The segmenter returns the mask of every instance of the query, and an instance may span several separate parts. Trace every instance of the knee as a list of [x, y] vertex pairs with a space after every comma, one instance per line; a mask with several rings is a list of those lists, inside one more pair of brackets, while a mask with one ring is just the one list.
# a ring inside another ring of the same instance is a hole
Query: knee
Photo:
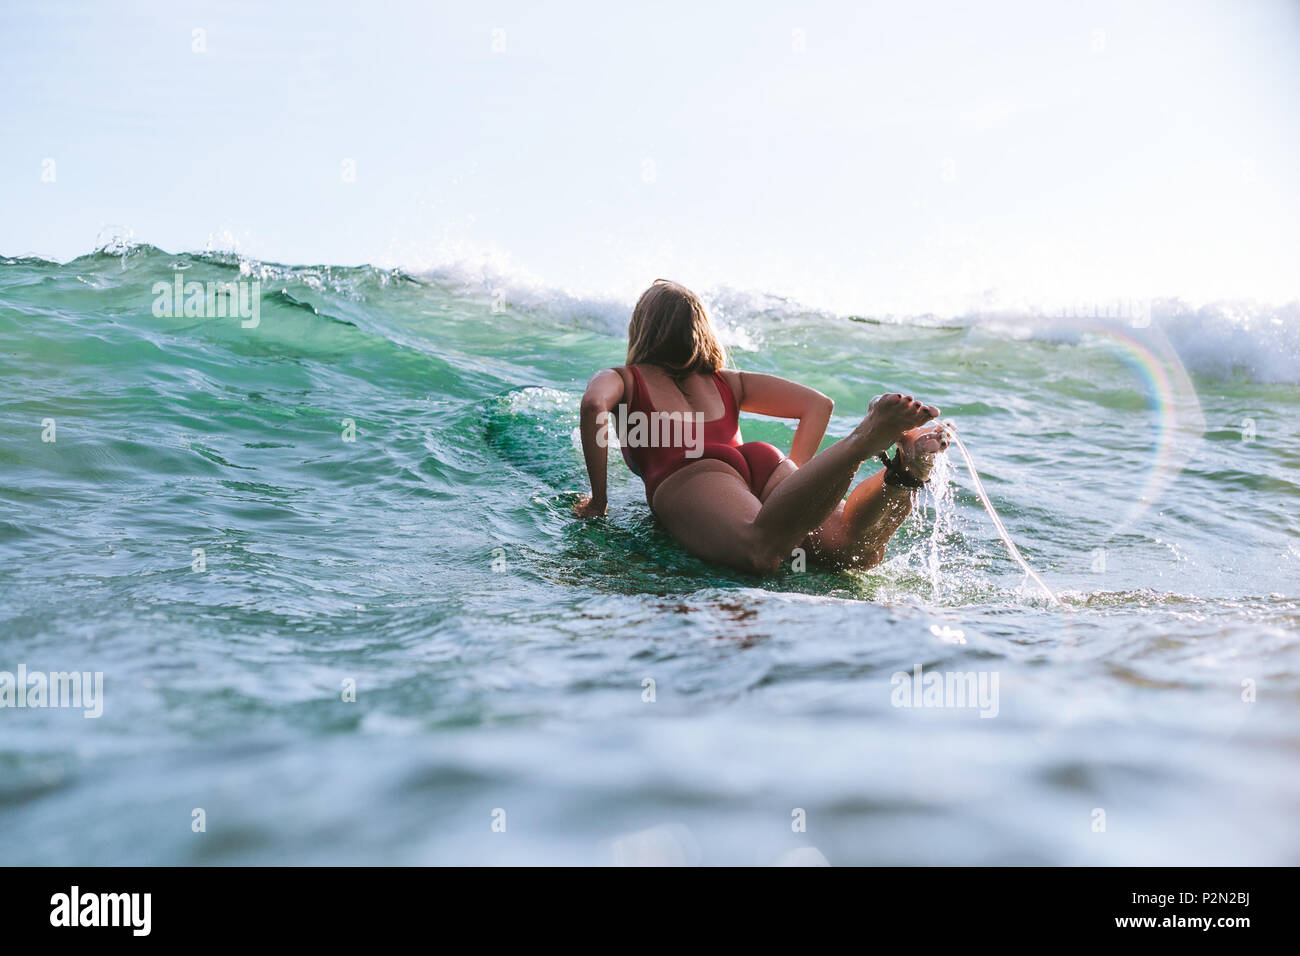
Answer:
[[750, 573], [759, 576], [765, 576], [773, 574], [781, 567], [782, 559], [778, 556], [756, 556], [751, 557], [746, 569]]
[[745, 552], [744, 570], [752, 574], [763, 576], [775, 573], [782, 565], [784, 557], [781, 553], [761, 544], [752, 544]]
[[870, 569], [877, 566], [883, 562], [885, 554], [885, 549], [883, 546], [878, 548], [866, 550], [862, 552], [858, 555], [858, 567]]

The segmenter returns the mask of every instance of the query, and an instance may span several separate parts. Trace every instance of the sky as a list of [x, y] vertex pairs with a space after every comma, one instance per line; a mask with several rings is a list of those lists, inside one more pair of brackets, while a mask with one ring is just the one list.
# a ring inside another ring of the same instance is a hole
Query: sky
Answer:
[[1287, 302], [1300, 295], [1300, 4], [1290, 0], [929, 3], [337, 3], [58, 3], [6, 0], [0, 11], [0, 254], [71, 259], [118, 232], [174, 252], [218, 248], [281, 263], [505, 269], [569, 290], [632, 295], [654, 278], [766, 292], [841, 311], [947, 312], [1019, 304], [1045, 307], [1139, 297]]

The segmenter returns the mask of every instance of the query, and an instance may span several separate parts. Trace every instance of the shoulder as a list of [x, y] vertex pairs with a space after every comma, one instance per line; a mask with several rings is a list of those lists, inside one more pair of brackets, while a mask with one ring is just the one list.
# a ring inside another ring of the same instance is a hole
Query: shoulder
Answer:
[[630, 393], [631, 383], [631, 377], [625, 366], [603, 369], [595, 373], [588, 382], [586, 389], [588, 394], [599, 393], [612, 401], [620, 401], [624, 393]]

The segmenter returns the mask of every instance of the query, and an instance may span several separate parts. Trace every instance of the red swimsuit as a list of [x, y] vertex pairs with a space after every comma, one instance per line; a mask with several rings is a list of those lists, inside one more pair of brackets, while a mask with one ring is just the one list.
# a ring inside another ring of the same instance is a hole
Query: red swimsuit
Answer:
[[[724, 412], [721, 417], [703, 423], [703, 452], [694, 458], [687, 455], [688, 448], [701, 446], [691, 441], [671, 447], [630, 447], [624, 442], [622, 452], [627, 466], [645, 482], [647, 500], [653, 510], [654, 494], [660, 484], [671, 474], [691, 463], [705, 459], [715, 459], [730, 465], [746, 482], [755, 496], [759, 497], [772, 473], [786, 457], [769, 443], [755, 441], [742, 444], [735, 399], [729, 386], [719, 373], [714, 373], [713, 378], [724, 404]], [[641, 374], [634, 366], [625, 366], [633, 377], [634, 387], [630, 401], [626, 402], [628, 413], [641, 412], [648, 418], [656, 412]]]

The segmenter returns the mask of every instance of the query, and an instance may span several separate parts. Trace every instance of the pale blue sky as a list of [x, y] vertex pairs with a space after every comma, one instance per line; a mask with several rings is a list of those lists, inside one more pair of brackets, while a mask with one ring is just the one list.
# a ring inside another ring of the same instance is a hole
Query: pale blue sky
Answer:
[[[6, 3], [0, 10], [0, 129], [0, 253], [70, 258], [90, 249], [104, 226], [130, 227], [136, 238], [175, 251], [234, 243], [248, 255], [285, 262], [423, 266], [489, 254], [557, 286], [630, 295], [661, 274], [701, 287], [728, 284], [846, 310], [951, 311], [996, 301], [1049, 305], [1118, 296], [1251, 297], [1277, 302], [1300, 296], [1300, 4], [1277, 0], [1170, 2], [592, 4], [482, 3]], [[194, 52], [194, 29], [203, 29], [206, 52]], [[344, 181], [344, 161], [355, 161], [355, 182]]]

